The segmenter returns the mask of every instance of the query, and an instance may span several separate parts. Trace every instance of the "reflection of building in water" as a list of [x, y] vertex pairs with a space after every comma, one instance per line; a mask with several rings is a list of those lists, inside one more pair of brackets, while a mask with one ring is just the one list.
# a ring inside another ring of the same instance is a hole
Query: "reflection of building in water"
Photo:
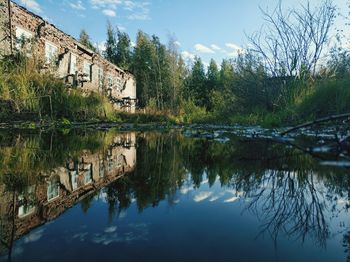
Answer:
[[[114, 139], [112, 144], [106, 149], [97, 153], [83, 152], [78, 159], [68, 159], [64, 167], [59, 167], [49, 171], [46, 171], [39, 175], [35, 183], [27, 187], [21, 192], [9, 192], [5, 191], [4, 186], [0, 184], [0, 215], [1, 237], [2, 245], [7, 245], [10, 249], [14, 240], [27, 233], [34, 228], [56, 218], [66, 210], [74, 205], [88, 195], [106, 186], [125, 174], [133, 171], [136, 163], [136, 134], [132, 133], [126, 133], [118, 136]], [[13, 231], [13, 239], [10, 239]]]

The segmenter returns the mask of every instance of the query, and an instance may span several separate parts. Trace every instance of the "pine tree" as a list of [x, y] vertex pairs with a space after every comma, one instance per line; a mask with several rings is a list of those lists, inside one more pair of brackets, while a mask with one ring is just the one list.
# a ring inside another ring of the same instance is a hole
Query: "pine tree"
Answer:
[[130, 69], [131, 59], [131, 42], [128, 34], [119, 30], [117, 32], [118, 42], [116, 45], [116, 64], [120, 67], [126, 70]]
[[188, 83], [187, 84], [187, 95], [188, 95], [193, 98], [196, 105], [199, 106], [206, 106], [208, 102], [208, 96], [206, 88], [206, 76], [204, 66], [201, 59], [198, 57], [196, 57], [190, 74]]
[[153, 70], [152, 53], [152, 46], [149, 38], [143, 31], [139, 31], [137, 35], [136, 46], [134, 50], [132, 67], [132, 71], [136, 77], [137, 89], [137, 96], [139, 100], [139, 105], [142, 107], [146, 107], [150, 99], [155, 97], [154, 82]]
[[79, 42], [88, 48], [95, 52], [97, 51], [96, 47], [93, 45], [90, 39], [90, 37], [87, 32], [83, 29], [82, 29], [80, 33], [79, 40]]
[[108, 22], [107, 27], [107, 38], [105, 46], [106, 48], [103, 54], [106, 59], [112, 63], [117, 65], [117, 43], [116, 39], [115, 32], [110, 22]]

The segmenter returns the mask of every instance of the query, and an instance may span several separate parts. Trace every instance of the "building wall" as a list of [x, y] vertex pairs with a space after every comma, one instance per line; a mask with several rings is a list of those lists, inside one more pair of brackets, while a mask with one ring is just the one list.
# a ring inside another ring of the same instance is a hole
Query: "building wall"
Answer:
[[8, 54], [10, 49], [9, 32], [8, 27], [9, 29], [9, 20], [8, 5], [8, 1], [6, 0], [0, 0], [0, 56], [6, 54]]
[[17, 49], [26, 50], [31, 53], [35, 52], [35, 57], [42, 61], [44, 70], [54, 73], [57, 77], [62, 79], [69, 85], [81, 89], [87, 93], [92, 92], [99, 92], [108, 95], [112, 103], [114, 103], [116, 108], [123, 108], [127, 105], [128, 109], [134, 111], [136, 103], [136, 89], [135, 80], [132, 74], [124, 71], [106, 60], [100, 55], [85, 47], [72, 37], [66, 34], [51, 24], [47, 22], [39, 16], [12, 2], [12, 30], [14, 37], [14, 45]]

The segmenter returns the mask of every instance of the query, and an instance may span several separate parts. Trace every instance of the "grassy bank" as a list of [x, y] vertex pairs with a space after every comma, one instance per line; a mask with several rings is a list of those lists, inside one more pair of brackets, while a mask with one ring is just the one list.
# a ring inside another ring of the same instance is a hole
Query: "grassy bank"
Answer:
[[[345, 113], [349, 112], [350, 98], [350, 73], [346, 71], [335, 75], [317, 78], [291, 79], [282, 86], [283, 90], [278, 90], [279, 96], [284, 96], [282, 102], [274, 96], [267, 102], [254, 103], [253, 98], [247, 95], [242, 98], [229, 91], [230, 100], [224, 99], [224, 93], [212, 93], [210, 98], [213, 106], [210, 110], [197, 105], [193, 99], [181, 99], [178, 108], [174, 110], [159, 110], [154, 106], [148, 106], [134, 114], [116, 112], [106, 97], [93, 93], [86, 95], [81, 90], [68, 88], [63, 82], [50, 73], [41, 73], [41, 67], [34, 58], [27, 59], [19, 54], [0, 60], [0, 122], [7, 122], [22, 121], [27, 123], [22, 126], [26, 128], [36, 128], [38, 122], [54, 123], [59, 126], [70, 126], [75, 123], [90, 122], [97, 122], [145, 124], [160, 123], [164, 125], [205, 123], [212, 124], [228, 124], [261, 125], [265, 127], [278, 127], [297, 124], [330, 115]], [[263, 78], [251, 82], [245, 88], [249, 90], [267, 80]], [[268, 103], [274, 105], [269, 107]]]
[[112, 106], [105, 97], [93, 93], [86, 95], [81, 90], [75, 89], [68, 89], [67, 86], [52, 73], [46, 72], [42, 72], [42, 66], [33, 58], [27, 58], [19, 54], [5, 58], [0, 61], [0, 121], [30, 120], [35, 121], [66, 119], [73, 121], [84, 121], [93, 119], [104, 120], [114, 120], [115, 115]]

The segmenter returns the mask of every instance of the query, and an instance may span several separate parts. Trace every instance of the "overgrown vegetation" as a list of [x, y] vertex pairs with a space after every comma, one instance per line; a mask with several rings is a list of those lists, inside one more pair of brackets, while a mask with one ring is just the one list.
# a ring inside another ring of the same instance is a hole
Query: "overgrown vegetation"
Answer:
[[83, 94], [80, 90], [68, 89], [64, 83], [49, 72], [42, 72], [40, 63], [33, 57], [28, 58], [20, 53], [5, 58], [0, 61], [0, 119], [7, 120], [23, 119], [38, 120], [67, 118], [73, 121], [81, 121], [93, 119], [113, 119], [114, 113], [112, 106], [105, 97], [92, 93], [88, 95]]
[[[126, 114], [116, 115], [106, 98], [96, 94], [84, 95], [78, 90], [68, 90], [61, 81], [57, 80], [49, 73], [40, 73], [40, 65], [34, 58], [28, 59], [20, 55], [8, 58], [0, 62], [0, 118], [13, 117], [12, 112], [24, 114], [30, 113], [39, 117], [65, 118], [75, 121], [95, 119], [103, 119], [142, 123], [151, 122], [192, 123], [225, 123], [262, 124], [266, 126], [287, 125], [329, 115], [348, 112], [350, 101], [350, 52], [343, 43], [349, 40], [343, 35], [338, 34], [338, 42], [333, 49], [329, 50], [330, 36], [336, 13], [336, 8], [330, 0], [325, 0], [317, 6], [311, 6], [308, 2], [299, 8], [284, 10], [281, 3], [272, 12], [262, 11], [266, 23], [260, 31], [249, 37], [250, 47], [239, 51], [236, 58], [223, 60], [220, 66], [212, 59], [206, 69], [200, 57], [195, 57], [192, 62], [186, 63], [181, 55], [176, 41], [172, 36], [166, 46], [156, 35], [150, 36], [139, 30], [134, 48], [127, 33], [116, 30], [108, 22], [106, 46], [103, 54], [106, 59], [124, 69], [132, 72], [136, 76], [139, 113], [134, 116]], [[95, 50], [86, 31], [82, 30], [79, 41]]]
[[[236, 58], [223, 60], [220, 67], [212, 59], [207, 69], [198, 56], [188, 66], [181, 55], [175, 40], [170, 38], [168, 45], [162, 44], [157, 36], [150, 36], [141, 31], [137, 35], [135, 47], [131, 47], [131, 42], [126, 34], [115, 33], [109, 23], [105, 57], [116, 64], [132, 71], [136, 77], [139, 106], [153, 110], [166, 112], [179, 122], [207, 122], [261, 124], [269, 126], [284, 125], [333, 114], [346, 112], [350, 101], [347, 89], [350, 83], [349, 50], [338, 43], [332, 50], [328, 48], [335, 18], [337, 13], [336, 8], [331, 1], [326, 0], [313, 7], [309, 2], [302, 6], [288, 10], [284, 10], [281, 3], [271, 12], [261, 10], [266, 22], [260, 31], [248, 37], [250, 47], [240, 51]], [[338, 35], [338, 40], [346, 41], [346, 37]]]

